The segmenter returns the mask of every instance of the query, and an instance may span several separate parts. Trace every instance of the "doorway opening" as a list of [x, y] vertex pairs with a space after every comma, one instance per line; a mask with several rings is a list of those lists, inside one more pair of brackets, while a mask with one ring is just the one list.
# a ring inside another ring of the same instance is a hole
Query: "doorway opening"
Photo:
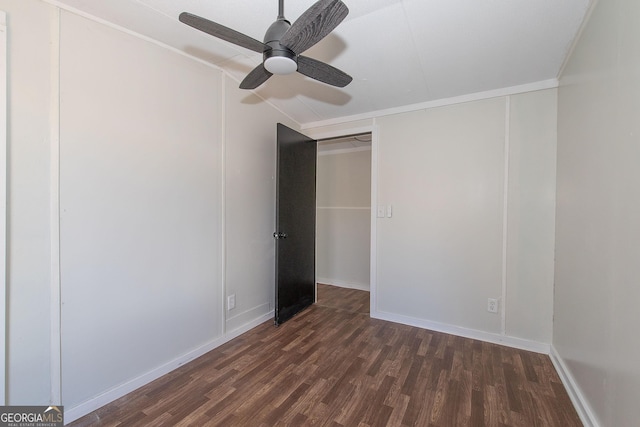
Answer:
[[318, 140], [316, 208], [316, 279], [317, 285], [316, 304], [357, 311], [370, 314], [369, 297], [371, 286], [371, 256], [372, 136], [370, 132]]

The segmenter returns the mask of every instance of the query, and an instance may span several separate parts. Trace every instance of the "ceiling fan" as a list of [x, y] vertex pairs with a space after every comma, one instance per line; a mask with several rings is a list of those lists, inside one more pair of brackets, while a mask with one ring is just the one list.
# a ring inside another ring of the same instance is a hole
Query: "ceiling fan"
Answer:
[[268, 29], [264, 37], [264, 43], [246, 35], [201, 17], [185, 12], [179, 15], [180, 21], [199, 30], [234, 44], [263, 54], [263, 63], [252, 70], [239, 85], [243, 89], [255, 89], [275, 74], [289, 74], [296, 71], [306, 76], [333, 86], [344, 87], [352, 81], [352, 77], [340, 70], [325, 63], [300, 54], [319, 42], [339, 25], [347, 15], [349, 11], [346, 5], [340, 0], [319, 0], [308, 9], [292, 24], [284, 17], [284, 0], [279, 0], [279, 10], [277, 19]]

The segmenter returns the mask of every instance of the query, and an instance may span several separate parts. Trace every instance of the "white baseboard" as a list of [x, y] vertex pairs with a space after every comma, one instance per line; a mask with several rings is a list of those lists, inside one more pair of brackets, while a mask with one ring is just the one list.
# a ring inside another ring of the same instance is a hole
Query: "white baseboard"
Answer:
[[343, 281], [333, 279], [325, 278], [317, 278], [315, 282], [322, 284], [330, 285], [338, 287], [353, 289], [366, 291], [370, 291], [370, 286], [367, 284], [361, 284]]
[[379, 319], [421, 328], [449, 334], [511, 347], [543, 354], [549, 354], [550, 348], [550, 344], [513, 337], [472, 329], [449, 325], [442, 323], [384, 312], [372, 310], [371, 317]]
[[227, 331], [225, 335], [226, 342], [227, 342], [250, 330], [266, 321], [270, 320], [274, 321], [274, 311], [272, 310], [267, 313], [254, 318], [242, 325], [230, 331]]
[[183, 365], [195, 359], [220, 346], [268, 320], [273, 319], [274, 314], [272, 310], [271, 312], [260, 316], [231, 331], [227, 332], [222, 336], [207, 343], [163, 365], [125, 383], [115, 387], [89, 400], [69, 409], [65, 408], [64, 414], [65, 424], [72, 422], [121, 397], [163, 376]]
[[228, 316], [226, 320], [225, 329], [228, 332], [243, 328], [245, 325], [249, 324], [258, 318], [262, 317], [264, 313], [273, 312], [268, 302], [241, 312], [236, 312], [236, 309], [227, 312]]
[[565, 388], [581, 420], [585, 427], [599, 427], [600, 424], [592, 409], [562, 358], [552, 344], [550, 351], [550, 357], [553, 364], [560, 377]]

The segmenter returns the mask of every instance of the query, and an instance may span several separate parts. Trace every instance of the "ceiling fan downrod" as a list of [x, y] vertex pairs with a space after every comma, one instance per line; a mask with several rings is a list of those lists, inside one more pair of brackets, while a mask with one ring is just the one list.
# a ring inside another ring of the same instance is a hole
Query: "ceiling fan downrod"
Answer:
[[291, 26], [290, 22], [284, 17], [284, 0], [279, 0], [279, 11], [277, 20], [270, 26], [265, 34], [264, 41], [265, 44], [271, 48], [263, 53], [263, 61], [264, 67], [270, 74], [283, 75], [290, 74], [296, 71], [298, 67], [297, 60], [297, 55], [291, 50], [280, 44], [280, 40]]

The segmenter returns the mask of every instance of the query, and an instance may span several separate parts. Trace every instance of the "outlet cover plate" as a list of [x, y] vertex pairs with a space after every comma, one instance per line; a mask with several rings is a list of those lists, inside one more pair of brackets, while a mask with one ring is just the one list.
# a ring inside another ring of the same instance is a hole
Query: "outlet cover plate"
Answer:
[[487, 312], [496, 313], [498, 312], [498, 299], [492, 298], [488, 298]]

